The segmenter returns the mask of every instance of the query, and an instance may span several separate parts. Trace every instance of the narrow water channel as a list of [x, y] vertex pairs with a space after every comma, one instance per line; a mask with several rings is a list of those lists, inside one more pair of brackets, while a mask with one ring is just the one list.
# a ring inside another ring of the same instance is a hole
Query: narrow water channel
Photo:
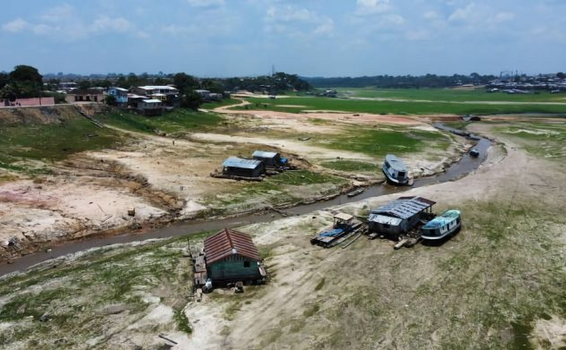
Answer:
[[[282, 217], [282, 215], [272, 212], [262, 212], [257, 214], [250, 214], [226, 219], [196, 220], [175, 223], [168, 226], [149, 230], [142, 233], [132, 232], [114, 236], [102, 237], [88, 237], [82, 240], [76, 240], [62, 243], [53, 247], [49, 253], [40, 252], [24, 256], [16, 260], [11, 264], [0, 264], [0, 276], [25, 269], [43, 261], [93, 248], [114, 244], [120, 244], [156, 238], [163, 238], [180, 236], [214, 230], [219, 230], [226, 227], [236, 227], [248, 224], [270, 222]], [[475, 158], [466, 153], [459, 161], [454, 163], [445, 172], [432, 176], [416, 179], [413, 186], [396, 187], [384, 183], [368, 187], [359, 195], [351, 198], [344, 194], [329, 200], [287, 208], [285, 212], [292, 215], [301, 215], [335, 206], [368, 198], [403, 192], [413, 188], [459, 179], [477, 169], [486, 158], [491, 142], [484, 138], [469, 135], [468, 137], [478, 141], [475, 147], [480, 153], [479, 157]], [[447, 131], [461, 134], [464, 132], [438, 124], [434, 124], [437, 128]]]

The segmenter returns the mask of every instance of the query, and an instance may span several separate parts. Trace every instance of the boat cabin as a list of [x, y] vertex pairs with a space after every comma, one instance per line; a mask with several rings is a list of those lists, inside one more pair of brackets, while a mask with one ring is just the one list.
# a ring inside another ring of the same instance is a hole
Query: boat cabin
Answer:
[[424, 226], [422, 228], [422, 238], [426, 240], [438, 240], [444, 238], [458, 230], [461, 226], [461, 222], [460, 211], [456, 210], [449, 210], [430, 221]]
[[391, 236], [395, 236], [407, 232], [413, 228], [424, 218], [432, 214], [432, 207], [436, 202], [420, 197], [401, 197], [371, 211], [368, 218], [368, 227], [370, 232], [375, 232]]
[[408, 184], [409, 182], [408, 169], [405, 163], [394, 155], [388, 154], [385, 159], [382, 167], [382, 171], [390, 182], [397, 184]]

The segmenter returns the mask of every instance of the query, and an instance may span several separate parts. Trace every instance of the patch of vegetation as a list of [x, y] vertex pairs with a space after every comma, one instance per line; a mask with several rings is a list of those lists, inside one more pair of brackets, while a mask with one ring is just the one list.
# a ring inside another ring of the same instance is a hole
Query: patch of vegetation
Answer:
[[75, 153], [86, 151], [113, 147], [124, 138], [117, 132], [110, 129], [100, 129], [86, 119], [78, 118], [62, 121], [58, 124], [36, 125], [13, 125], [0, 128], [0, 167], [17, 171], [25, 171], [30, 168], [12, 164], [19, 161], [28, 160], [59, 161]]
[[[299, 202], [304, 199], [304, 194], [298, 193], [297, 186], [305, 186], [306, 189], [311, 185], [327, 185], [328, 189], [335, 192], [349, 181], [340, 177], [312, 172], [307, 170], [297, 170], [293, 171], [286, 171], [273, 176], [266, 177], [262, 182], [244, 183], [240, 186], [232, 188], [234, 191], [226, 194], [221, 197], [207, 198], [206, 201], [213, 206], [238, 206], [238, 210], [249, 210], [259, 207], [257, 206], [291, 204], [295, 202]], [[331, 194], [332, 193], [324, 193], [319, 196]], [[258, 204], [258, 199], [262, 199]]]
[[426, 88], [422, 89], [380, 89], [379, 88], [340, 88], [336, 89], [341, 96], [352, 97], [379, 98], [383, 98], [419, 101], [419, 100], [442, 101], [461, 102], [474, 101], [478, 102], [487, 101], [522, 102], [563, 102], [561, 94], [554, 94], [544, 91], [534, 94], [517, 94], [495, 93], [487, 93], [484, 88], [474, 89]]
[[186, 131], [205, 130], [217, 126], [225, 120], [223, 117], [215, 113], [209, 113], [193, 111], [188, 109], [176, 108], [174, 111], [167, 112], [160, 116], [150, 117], [142, 116], [138, 114], [124, 111], [116, 111], [100, 116], [101, 120], [110, 125], [132, 131], [148, 133], [153, 133], [158, 130], [168, 133], [173, 133]]
[[[428, 102], [416, 101], [391, 101], [359, 100], [305, 96], [286, 98], [283, 107], [279, 101], [256, 98], [247, 99], [254, 105], [253, 109], [262, 109], [293, 113], [300, 113], [306, 110], [344, 111], [356, 113], [390, 114], [409, 115], [454, 114], [497, 114], [520, 113], [541, 113], [566, 114], [566, 105], [558, 105], [542, 104], [537, 102], [517, 104], [495, 104], [478, 102], [474, 103], [462, 103], [435, 101]], [[284, 107], [293, 105], [306, 107]], [[243, 107], [237, 107], [234, 109], [250, 109]]]
[[220, 101], [210, 102], [206, 102], [201, 105], [201, 108], [206, 109], [214, 109], [220, 107], [226, 106], [233, 105], [240, 103], [242, 101], [235, 99], [229, 98], [225, 98]]
[[321, 290], [324, 287], [325, 283], [325, 278], [322, 278], [317, 285], [316, 285], [314, 290], [317, 291]]
[[496, 128], [497, 131], [509, 137], [522, 144], [529, 153], [542, 157], [562, 162], [566, 156], [566, 124], [560, 123], [524, 123], [518, 123], [512, 126], [508, 126]]
[[175, 310], [174, 313], [174, 318], [177, 324], [177, 329], [188, 334], [192, 334], [192, 329], [190, 326], [188, 319], [185, 314], [182, 310]]
[[311, 317], [316, 314], [320, 311], [320, 305], [317, 303], [315, 303], [304, 310], [303, 315], [303, 316], [307, 318]]
[[329, 137], [324, 141], [317, 141], [318, 145], [326, 148], [343, 150], [361, 153], [374, 157], [382, 157], [389, 153], [398, 154], [404, 154], [422, 151], [424, 146], [431, 147], [434, 141], [434, 146], [442, 149], [447, 148], [449, 144], [449, 139], [443, 133], [418, 130], [412, 130], [408, 131], [404, 129], [394, 130], [364, 129], [352, 129], [342, 134]]
[[327, 168], [347, 172], [374, 172], [378, 169], [378, 165], [365, 162], [349, 160], [338, 160], [336, 161], [329, 161], [321, 163], [321, 165]]

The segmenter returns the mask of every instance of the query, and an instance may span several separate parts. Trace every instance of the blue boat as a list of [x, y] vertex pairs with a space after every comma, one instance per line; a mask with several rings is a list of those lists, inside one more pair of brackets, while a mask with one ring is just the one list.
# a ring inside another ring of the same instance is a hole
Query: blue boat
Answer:
[[449, 210], [430, 221], [424, 226], [422, 228], [422, 235], [421, 237], [425, 240], [439, 240], [444, 238], [452, 234], [458, 230], [461, 226], [461, 219], [459, 210]]
[[318, 245], [324, 247], [331, 247], [338, 243], [341, 239], [350, 234], [356, 231], [362, 227], [362, 223], [353, 216], [348, 214], [343, 213], [339, 213], [334, 216], [334, 223], [332, 227], [327, 229], [320, 232], [314, 237], [309, 241], [314, 245]]
[[382, 166], [382, 170], [388, 181], [392, 183], [401, 185], [405, 185], [409, 184], [409, 179], [407, 167], [405, 163], [394, 155], [388, 153]]

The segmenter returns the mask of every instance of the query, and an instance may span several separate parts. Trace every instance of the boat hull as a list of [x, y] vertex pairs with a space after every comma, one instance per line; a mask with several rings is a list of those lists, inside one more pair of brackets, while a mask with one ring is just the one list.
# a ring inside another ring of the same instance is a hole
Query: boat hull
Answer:
[[402, 179], [398, 179], [392, 176], [387, 171], [387, 170], [382, 167], [382, 171], [384, 174], [388, 182], [398, 185], [406, 185], [409, 183], [409, 179], [407, 178]]
[[428, 236], [424, 234], [420, 237], [424, 240], [433, 241], [438, 241], [446, 238], [457, 232], [461, 229], [461, 223], [460, 223], [455, 226], [443, 234], [439, 236]]

